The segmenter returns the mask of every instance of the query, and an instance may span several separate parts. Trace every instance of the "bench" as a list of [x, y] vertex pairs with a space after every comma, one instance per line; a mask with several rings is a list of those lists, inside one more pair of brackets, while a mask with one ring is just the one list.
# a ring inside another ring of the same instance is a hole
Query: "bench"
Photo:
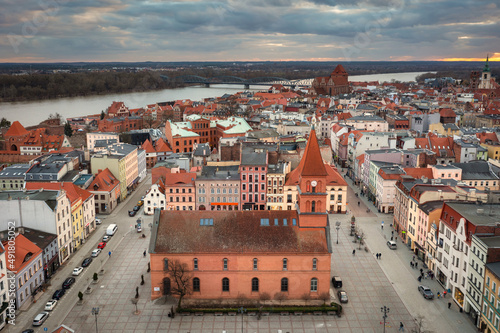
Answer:
[[214, 315], [217, 316], [223, 316], [223, 313], [221, 312], [215, 312]]
[[205, 314], [202, 312], [197, 312], [196, 311], [195, 316], [202, 316]]
[[236, 316], [237, 313], [235, 312], [228, 312], [228, 316]]

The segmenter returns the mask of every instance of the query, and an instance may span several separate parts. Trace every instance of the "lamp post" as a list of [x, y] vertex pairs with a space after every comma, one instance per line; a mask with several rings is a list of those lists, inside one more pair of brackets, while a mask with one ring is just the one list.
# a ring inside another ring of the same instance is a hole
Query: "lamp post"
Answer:
[[390, 309], [388, 307], [384, 306], [382, 308], [381, 306], [381, 311], [384, 315], [383, 314], [384, 327], [383, 331], [384, 333], [386, 332], [385, 327], [386, 329], [386, 323], [387, 313], [389, 313]]
[[96, 333], [98, 333], [97, 319], [99, 312], [99, 307], [93, 307], [92, 310], [92, 315], [96, 316], [95, 317], [96, 327]]
[[338, 239], [339, 231], [341, 223], [340, 221], [337, 221], [335, 225], [336, 225], [337, 235], [337, 239], [336, 244], [338, 244]]
[[243, 315], [247, 310], [245, 308], [241, 307], [238, 310], [238, 312], [242, 314], [242, 324], [241, 329], [242, 333], [243, 333], [243, 329], [244, 319]]

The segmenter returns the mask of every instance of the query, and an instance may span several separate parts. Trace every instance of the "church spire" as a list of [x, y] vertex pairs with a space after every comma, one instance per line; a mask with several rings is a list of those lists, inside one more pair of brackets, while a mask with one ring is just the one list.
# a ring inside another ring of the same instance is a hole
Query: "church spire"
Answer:
[[487, 55], [487, 57], [484, 69], [483, 68], [483, 72], [490, 72], [489, 63], [489, 55]]

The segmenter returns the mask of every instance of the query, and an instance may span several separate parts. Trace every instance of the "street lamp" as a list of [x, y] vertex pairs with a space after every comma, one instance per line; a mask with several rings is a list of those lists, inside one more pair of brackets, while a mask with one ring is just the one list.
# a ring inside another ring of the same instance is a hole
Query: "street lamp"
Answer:
[[388, 307], [384, 306], [382, 308], [381, 306], [381, 311], [384, 315], [383, 316], [384, 324], [384, 328], [383, 332], [385, 333], [386, 332], [385, 327], [386, 329], [386, 323], [387, 313], [389, 313], [390, 309]]
[[243, 329], [244, 319], [243, 315], [247, 310], [245, 308], [241, 307], [238, 310], [238, 312], [242, 314], [242, 325], [241, 329], [242, 333], [243, 333]]
[[98, 333], [97, 319], [99, 312], [99, 307], [93, 307], [92, 310], [92, 315], [96, 316], [95, 317], [96, 327], [96, 333]]
[[336, 244], [338, 244], [338, 239], [339, 231], [341, 223], [342, 222], [338, 221], [336, 223], [337, 236], [337, 240]]

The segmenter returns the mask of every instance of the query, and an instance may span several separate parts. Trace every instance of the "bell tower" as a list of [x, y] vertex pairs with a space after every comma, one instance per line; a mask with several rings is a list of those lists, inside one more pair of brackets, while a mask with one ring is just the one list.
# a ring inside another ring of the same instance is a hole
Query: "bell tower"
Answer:
[[479, 86], [479, 89], [492, 89], [491, 80], [491, 71], [489, 67], [489, 56], [487, 56], [486, 62], [484, 67], [482, 73]]
[[298, 188], [297, 205], [299, 217], [299, 225], [303, 227], [325, 227], [328, 221], [327, 208], [327, 199], [326, 186], [328, 174], [322, 159], [314, 127], [310, 133], [309, 139], [303, 156], [298, 167], [299, 179]]

